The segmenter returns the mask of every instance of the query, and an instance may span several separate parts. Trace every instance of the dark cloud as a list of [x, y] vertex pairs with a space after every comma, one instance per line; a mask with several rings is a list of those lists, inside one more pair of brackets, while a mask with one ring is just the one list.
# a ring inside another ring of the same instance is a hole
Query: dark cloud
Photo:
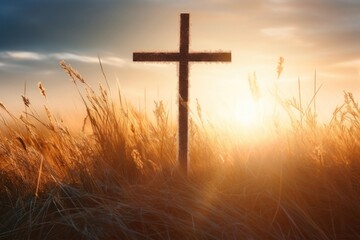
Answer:
[[57, 49], [58, 51], [62, 49], [85, 49], [96, 44], [102, 43], [106, 47], [113, 30], [111, 25], [123, 27], [124, 23], [123, 19], [127, 17], [126, 13], [132, 5], [137, 5], [124, 0], [120, 1], [74, 0], [64, 0], [60, 1], [50, 0], [33, 0], [11, 1], [2, 1], [0, 7], [0, 31], [2, 36], [0, 39], [0, 50], [44, 50]]

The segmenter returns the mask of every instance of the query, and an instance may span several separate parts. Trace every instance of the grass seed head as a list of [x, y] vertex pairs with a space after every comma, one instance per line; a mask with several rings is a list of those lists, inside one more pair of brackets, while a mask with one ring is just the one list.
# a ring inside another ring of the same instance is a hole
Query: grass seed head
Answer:
[[283, 63], [284, 65], [284, 58], [281, 56], [279, 59], [278, 65], [277, 68], [277, 78], [279, 78], [284, 68]]
[[6, 107], [5, 106], [1, 101], [0, 103], [0, 108], [1, 108], [6, 111], [7, 111]]
[[21, 95], [23, 102], [26, 107], [29, 107], [30, 105], [30, 103], [29, 98], [24, 97], [26, 96]]
[[38, 87], [39, 89], [41, 94], [45, 97], [46, 97], [46, 92], [44, 87], [43, 86], [41, 82], [38, 83]]
[[60, 60], [60, 65], [63, 70], [68, 74], [74, 83], [78, 80], [82, 83], [85, 83], [85, 81], [83, 77], [82, 77], [78, 71], [71, 67], [72, 66], [68, 64], [67, 65], [63, 59], [61, 62]]

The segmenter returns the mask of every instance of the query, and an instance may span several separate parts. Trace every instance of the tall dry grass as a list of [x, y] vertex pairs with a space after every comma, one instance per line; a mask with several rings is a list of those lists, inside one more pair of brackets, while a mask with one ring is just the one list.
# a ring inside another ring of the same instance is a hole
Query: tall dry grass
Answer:
[[[360, 138], [360, 108], [351, 93], [345, 93], [344, 103], [334, 111], [332, 120], [326, 124], [317, 124], [312, 100], [306, 109], [300, 93], [298, 99], [285, 100], [279, 99], [279, 108], [284, 109], [289, 117], [290, 127], [285, 129], [275, 126], [270, 137], [257, 141], [247, 141], [246, 136], [225, 134], [209, 123], [203, 118], [200, 105], [192, 113], [190, 121], [190, 148], [191, 170], [187, 178], [178, 172], [176, 158], [176, 130], [162, 102], [155, 102], [154, 121], [135, 110], [122, 99], [120, 93], [117, 102], [111, 97], [105, 73], [106, 87], [101, 86], [95, 91], [74, 68], [62, 61], [61, 66], [72, 80], [80, 95], [87, 113], [83, 128], [78, 131], [70, 131], [63, 122], [55, 117], [48, 104], [45, 86], [39, 84], [39, 89], [44, 98], [45, 119], [35, 109], [26, 95], [22, 97], [25, 109], [21, 117], [14, 116], [1, 102], [2, 126], [0, 149], [0, 217], [0, 239], [360, 239]], [[252, 87], [257, 86], [255, 77], [251, 81]], [[282, 72], [278, 68], [278, 79]], [[258, 99], [259, 91], [254, 91]]]

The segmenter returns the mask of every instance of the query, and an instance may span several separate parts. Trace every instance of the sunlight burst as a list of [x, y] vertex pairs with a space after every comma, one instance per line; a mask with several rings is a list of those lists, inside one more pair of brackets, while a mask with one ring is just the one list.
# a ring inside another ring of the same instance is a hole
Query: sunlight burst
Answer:
[[258, 103], [255, 102], [251, 99], [246, 99], [245, 101], [239, 102], [234, 106], [234, 118], [235, 122], [241, 125], [242, 127], [247, 128], [252, 128], [256, 126], [260, 123], [260, 115]]

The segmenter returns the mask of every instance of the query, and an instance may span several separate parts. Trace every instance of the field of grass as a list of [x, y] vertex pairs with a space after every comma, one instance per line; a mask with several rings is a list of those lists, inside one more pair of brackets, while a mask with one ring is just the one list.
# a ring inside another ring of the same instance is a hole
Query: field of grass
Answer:
[[[82, 98], [87, 114], [83, 129], [71, 130], [49, 110], [51, 106], [45, 105], [45, 118], [39, 116], [38, 112], [27, 97], [23, 96], [25, 110], [21, 117], [15, 116], [4, 105], [0, 104], [2, 120], [0, 151], [0, 239], [360, 239], [360, 110], [352, 95], [347, 92], [341, 106], [335, 110], [331, 121], [325, 124], [317, 122], [314, 111], [310, 108], [303, 110], [298, 100], [279, 100], [278, 108], [288, 113], [288, 125], [270, 123], [266, 128], [266, 137], [248, 139], [246, 135], [230, 130], [222, 131], [202, 118], [200, 106], [190, 117], [190, 170], [187, 177], [178, 172], [176, 159], [177, 145], [176, 124], [171, 121], [162, 102], [155, 103], [153, 119], [133, 109], [119, 96], [111, 96], [106, 86], [95, 90], [72, 68], [64, 62], [60, 65], [73, 80]], [[46, 101], [46, 91], [40, 83], [39, 88]]]

